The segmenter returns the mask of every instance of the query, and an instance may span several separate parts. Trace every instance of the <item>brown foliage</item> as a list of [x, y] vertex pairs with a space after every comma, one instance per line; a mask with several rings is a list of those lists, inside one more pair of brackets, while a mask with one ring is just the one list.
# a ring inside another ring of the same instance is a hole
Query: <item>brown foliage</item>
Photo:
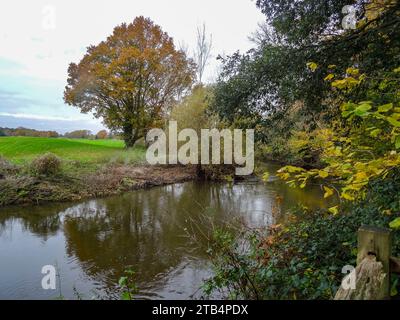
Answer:
[[103, 130], [99, 131], [96, 135], [96, 139], [103, 139], [101, 140], [107, 139], [108, 135], [107, 131], [106, 130]]
[[145, 136], [146, 132], [160, 122], [176, 99], [191, 85], [195, 76], [195, 65], [192, 60], [188, 58], [184, 52], [175, 48], [172, 38], [149, 19], [141, 16], [136, 18], [131, 24], [122, 24], [116, 27], [112, 35], [96, 46], [90, 46], [86, 54], [79, 64], [71, 63], [68, 70], [69, 76], [64, 95], [65, 102], [78, 108], [83, 112], [94, 112], [95, 117], [103, 117], [105, 125], [114, 131], [118, 131], [123, 133], [127, 147], [132, 146], [139, 139]]
[[61, 170], [61, 160], [55, 155], [51, 153], [47, 153], [42, 156], [39, 157], [32, 161], [31, 168], [31, 172], [36, 175], [42, 175], [49, 176], [54, 175], [60, 172]]

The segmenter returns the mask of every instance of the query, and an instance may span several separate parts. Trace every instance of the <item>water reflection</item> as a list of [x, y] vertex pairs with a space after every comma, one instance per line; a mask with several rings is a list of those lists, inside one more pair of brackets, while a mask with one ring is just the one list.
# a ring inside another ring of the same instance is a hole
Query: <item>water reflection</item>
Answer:
[[140, 297], [147, 298], [186, 299], [201, 294], [198, 290], [203, 280], [211, 274], [204, 252], [207, 246], [206, 241], [195, 246], [187, 239], [185, 229], [191, 221], [198, 221], [198, 232], [202, 232], [201, 217], [208, 214], [215, 223], [240, 219], [253, 227], [265, 226], [274, 222], [273, 212], [275, 207], [284, 208], [299, 197], [315, 199], [319, 198], [318, 190], [296, 194], [280, 184], [273, 183], [269, 184], [251, 183], [235, 185], [192, 182], [139, 191], [112, 198], [88, 201], [78, 204], [55, 204], [38, 207], [4, 209], [0, 211], [0, 299], [52, 299], [60, 292], [41, 290], [41, 266], [56, 263], [61, 275], [61, 294], [68, 298], [76, 298], [74, 290], [89, 298], [94, 295], [98, 298], [118, 298], [119, 293], [116, 285], [126, 266], [132, 266], [137, 274], [137, 281], [141, 290]]

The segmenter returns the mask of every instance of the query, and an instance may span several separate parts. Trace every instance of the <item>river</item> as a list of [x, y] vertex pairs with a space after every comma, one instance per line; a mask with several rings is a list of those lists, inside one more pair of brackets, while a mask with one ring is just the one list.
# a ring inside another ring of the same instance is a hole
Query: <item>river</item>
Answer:
[[[109, 198], [84, 201], [80, 203], [62, 203], [25, 207], [0, 208], [0, 299], [55, 299], [61, 295], [66, 299], [119, 299], [118, 280], [128, 266], [136, 272], [135, 280], [140, 290], [138, 299], [182, 299], [201, 298], [201, 283], [212, 274], [206, 253], [208, 242], [200, 236], [195, 244], [187, 236], [188, 232], [207, 232], [205, 218], [217, 224], [239, 220], [251, 227], [262, 227], [275, 223], [284, 217], [284, 212], [294, 204], [302, 204], [315, 207], [324, 205], [319, 189], [298, 190], [292, 189], [272, 177], [269, 183], [250, 181], [237, 184], [227, 183], [190, 182], [137, 191]], [[43, 290], [41, 284], [44, 275], [40, 272], [45, 265], [55, 265], [58, 273], [56, 290]]]

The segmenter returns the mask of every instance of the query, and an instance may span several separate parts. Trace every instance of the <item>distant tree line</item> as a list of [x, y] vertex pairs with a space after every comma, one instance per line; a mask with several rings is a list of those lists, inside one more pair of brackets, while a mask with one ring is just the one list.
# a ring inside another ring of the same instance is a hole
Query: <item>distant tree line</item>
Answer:
[[63, 135], [55, 131], [43, 131], [21, 127], [15, 128], [0, 128], [0, 136], [16, 136], [37, 137], [56, 138], [63, 137], [73, 139], [91, 139], [95, 140], [99, 139], [119, 139], [119, 136], [105, 130], [100, 130], [97, 134], [93, 134], [90, 130], [77, 130], [70, 132], [68, 132]]
[[91, 139], [95, 140], [114, 139], [119, 139], [121, 138], [117, 135], [113, 133], [106, 130], [100, 130], [97, 134], [93, 134], [90, 130], [75, 130], [75, 131], [64, 133], [64, 137], [72, 139]]
[[35, 137], [39, 137], [56, 138], [60, 136], [56, 131], [41, 131], [33, 129], [30, 129], [22, 127], [19, 127], [14, 129], [12, 128], [0, 128], [0, 136], [22, 136]]

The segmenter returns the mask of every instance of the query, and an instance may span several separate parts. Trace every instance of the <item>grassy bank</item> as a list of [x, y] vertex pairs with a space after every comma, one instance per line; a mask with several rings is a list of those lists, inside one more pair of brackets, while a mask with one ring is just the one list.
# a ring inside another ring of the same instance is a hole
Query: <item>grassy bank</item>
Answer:
[[119, 140], [99, 140], [77, 139], [51, 138], [19, 137], [0, 137], [0, 155], [9, 160], [18, 164], [25, 163], [46, 152], [50, 152], [66, 160], [77, 161], [88, 163], [99, 163], [108, 161], [122, 157], [131, 157], [132, 160], [143, 161], [145, 152], [144, 148], [137, 147], [129, 152], [125, 151], [123, 141]]
[[[193, 168], [171, 167], [147, 167], [145, 161], [145, 148], [140, 146], [126, 150], [122, 141], [116, 140], [97, 140], [50, 138], [13, 137], [1, 137], [0, 142], [0, 206], [24, 204], [37, 204], [55, 201], [70, 201], [112, 195], [141, 188], [184, 181], [194, 178]], [[49, 153], [56, 156], [59, 163], [59, 168], [56, 173], [48, 174], [38, 173], [35, 167], [37, 160]]]

